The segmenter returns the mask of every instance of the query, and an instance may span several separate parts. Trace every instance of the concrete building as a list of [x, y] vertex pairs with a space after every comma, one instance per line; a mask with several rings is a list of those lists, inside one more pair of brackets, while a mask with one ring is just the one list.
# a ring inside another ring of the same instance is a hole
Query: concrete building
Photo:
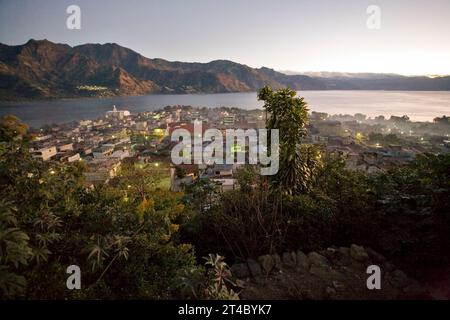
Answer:
[[94, 149], [92, 153], [93, 153], [94, 158], [100, 159], [101, 158], [106, 158], [110, 156], [114, 151], [114, 147], [112, 146], [101, 146], [101, 147]]
[[67, 151], [72, 151], [73, 149], [73, 143], [69, 142], [71, 143], [62, 143], [57, 146], [57, 150], [60, 152]]
[[120, 159], [114, 158], [107, 158], [105, 159], [95, 159], [89, 162], [87, 168], [86, 172], [83, 173], [84, 177], [85, 177], [85, 181], [88, 186], [95, 184], [103, 183], [117, 175], [120, 169], [121, 163]]
[[31, 153], [32, 153], [32, 157], [38, 159], [45, 161], [47, 161], [49, 160], [57, 154], [57, 148], [54, 146], [50, 146], [52, 147], [44, 147], [36, 150], [32, 150]]

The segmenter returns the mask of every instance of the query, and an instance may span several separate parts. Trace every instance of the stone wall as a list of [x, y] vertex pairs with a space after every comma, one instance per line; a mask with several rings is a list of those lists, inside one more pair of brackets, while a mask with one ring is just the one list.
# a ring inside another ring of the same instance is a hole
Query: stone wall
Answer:
[[[235, 264], [230, 268], [233, 275], [238, 281], [239, 285], [243, 287], [240, 295], [242, 299], [311, 299], [315, 300], [324, 299], [392, 299], [426, 298], [427, 294], [420, 284], [397, 268], [380, 254], [371, 249], [353, 244], [350, 248], [343, 247], [337, 248], [333, 247], [322, 251], [306, 254], [299, 250], [295, 252], [286, 252], [281, 255], [276, 254], [259, 256], [256, 260], [250, 258], [244, 263]], [[371, 274], [367, 274], [367, 268], [372, 265], [378, 265], [381, 270], [381, 290], [369, 290], [367, 286], [367, 279]]]

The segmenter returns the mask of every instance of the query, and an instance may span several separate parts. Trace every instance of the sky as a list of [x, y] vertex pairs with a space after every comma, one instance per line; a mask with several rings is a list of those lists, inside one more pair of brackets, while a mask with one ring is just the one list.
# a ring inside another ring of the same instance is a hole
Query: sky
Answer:
[[[161, 58], [173, 61], [204, 62], [220, 59], [227, 59], [254, 67], [266, 66], [277, 70], [358, 72], [395, 73], [409, 75], [419, 75], [450, 74], [450, 0], [239, 0], [25, 0], [0, 0], [0, 42], [11, 45], [23, 44], [30, 39], [44, 39], [73, 46], [86, 43], [104, 43], [113, 42], [134, 50], [149, 58]], [[66, 26], [67, 15], [66, 8], [74, 4], [81, 8], [81, 30], [69, 30]], [[367, 22], [371, 15], [366, 12], [369, 5], [376, 5], [380, 10], [379, 29], [368, 29]]]

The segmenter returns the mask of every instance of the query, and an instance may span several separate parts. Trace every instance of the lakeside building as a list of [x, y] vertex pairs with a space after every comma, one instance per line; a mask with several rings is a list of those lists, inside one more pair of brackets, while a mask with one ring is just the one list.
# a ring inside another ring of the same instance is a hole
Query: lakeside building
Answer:
[[113, 109], [114, 110], [108, 111], [107, 110], [106, 117], [107, 118], [119, 119], [123, 119], [126, 117], [130, 116], [130, 112], [126, 110], [117, 110], [116, 106], [114, 104]]

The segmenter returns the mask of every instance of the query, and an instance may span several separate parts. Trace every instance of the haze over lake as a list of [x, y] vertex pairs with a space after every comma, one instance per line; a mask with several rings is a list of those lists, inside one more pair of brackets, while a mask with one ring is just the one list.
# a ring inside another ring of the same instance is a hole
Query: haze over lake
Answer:
[[[83, 119], [94, 119], [103, 115], [115, 105], [120, 109], [126, 109], [133, 113], [156, 110], [169, 105], [190, 105], [196, 107], [218, 107], [223, 106], [247, 109], [261, 108], [263, 104], [256, 99], [256, 92], [250, 93], [198, 94], [168, 95], [153, 95], [126, 97], [77, 99], [44, 101], [18, 102], [0, 102], [0, 116], [8, 114], [14, 114], [30, 126], [37, 127], [47, 124], [71, 122]], [[407, 114], [413, 121], [431, 121], [437, 116], [450, 115], [450, 91], [436, 91], [430, 92], [418, 91], [302, 91], [298, 94], [304, 96], [310, 110], [324, 112], [331, 114], [349, 114], [362, 113], [372, 117], [383, 115], [388, 117], [392, 115], [401, 116]]]

